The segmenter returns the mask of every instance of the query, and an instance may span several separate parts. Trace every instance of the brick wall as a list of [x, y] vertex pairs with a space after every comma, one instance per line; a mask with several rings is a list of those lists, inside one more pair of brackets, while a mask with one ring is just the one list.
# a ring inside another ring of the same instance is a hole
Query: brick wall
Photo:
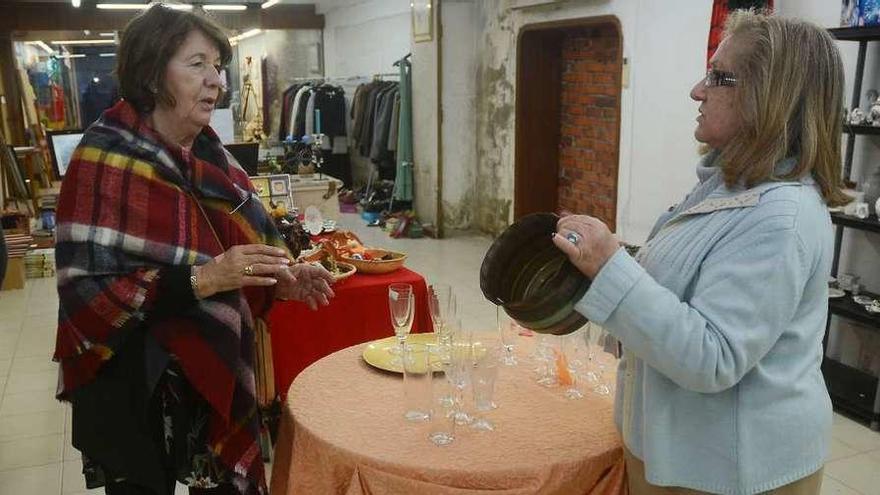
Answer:
[[597, 26], [569, 31], [562, 44], [562, 83], [561, 128], [559, 148], [559, 207], [576, 213], [589, 214], [605, 221], [611, 230], [615, 232], [618, 166], [621, 73], [618, 34], [614, 27]]

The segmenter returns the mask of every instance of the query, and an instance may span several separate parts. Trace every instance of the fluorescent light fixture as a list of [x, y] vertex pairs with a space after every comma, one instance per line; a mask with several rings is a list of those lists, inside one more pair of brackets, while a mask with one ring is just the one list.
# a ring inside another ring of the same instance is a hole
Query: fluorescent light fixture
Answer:
[[258, 35], [262, 33], [262, 29], [256, 28], [258, 29], [252, 29], [245, 32], [241, 34], [229, 38], [230, 43], [236, 43], [239, 41]]
[[81, 0], [71, 0], [71, 3], [74, 8], [79, 8], [81, 5]]
[[56, 58], [63, 59], [84, 58], [87, 56], [84, 54], [68, 54], [66, 55], [57, 55]]
[[[151, 7], [154, 4], [114, 3], [100, 3], [95, 6], [99, 9], [108, 10], [145, 10]], [[166, 7], [175, 10], [192, 10], [193, 6], [186, 4], [179, 4], [161, 3]]]
[[243, 11], [247, 9], [247, 5], [233, 4], [206, 4], [201, 7], [207, 11]]
[[281, 2], [279, 1], [281, 0], [269, 0], [265, 2], [261, 5], [262, 10], [263, 9], [267, 9]]
[[98, 34], [100, 35], [98, 36], [114, 38], [116, 34], [113, 32], [103, 32]]
[[102, 57], [116, 57], [116, 54], [114, 53], [100, 53], [99, 56]]
[[75, 40], [55, 41], [51, 41], [51, 44], [56, 45], [101, 45], [116, 44], [115, 40], [101, 39], [89, 39], [85, 40]]
[[114, 3], [100, 3], [95, 6], [99, 9], [106, 10], [146, 10], [151, 5], [145, 4], [126, 4], [122, 3], [118, 4]]
[[55, 51], [45, 43], [42, 41], [29, 41], [24, 43], [26, 43], [26, 44], [40, 47], [42, 49], [48, 53], [50, 55], [55, 55]]

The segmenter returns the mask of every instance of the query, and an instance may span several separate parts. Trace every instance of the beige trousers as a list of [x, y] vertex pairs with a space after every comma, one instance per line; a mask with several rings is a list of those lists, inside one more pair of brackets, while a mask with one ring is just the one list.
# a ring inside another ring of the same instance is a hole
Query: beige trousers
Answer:
[[[694, 495], [707, 493], [701, 491], [678, 487], [667, 487], [652, 485], [646, 481], [644, 463], [633, 455], [628, 449], [624, 448], [628, 484], [630, 495]], [[799, 480], [764, 493], [771, 495], [819, 495], [823, 477], [823, 468], [819, 471]]]

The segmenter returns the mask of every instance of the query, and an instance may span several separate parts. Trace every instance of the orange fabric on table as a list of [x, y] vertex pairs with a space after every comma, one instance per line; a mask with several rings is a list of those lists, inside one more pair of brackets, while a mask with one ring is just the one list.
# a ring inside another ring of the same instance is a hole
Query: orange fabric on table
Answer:
[[[495, 495], [558, 494], [563, 495], [607, 495], [627, 493], [622, 444], [612, 420], [613, 400], [588, 392], [583, 400], [566, 400], [560, 388], [550, 389], [537, 385], [524, 358], [517, 367], [501, 367], [494, 397], [500, 408], [486, 414], [498, 427], [495, 432], [480, 432], [457, 426], [455, 441], [449, 446], [437, 447], [427, 438], [428, 424], [407, 422], [403, 417], [403, 391], [401, 375], [377, 371], [362, 361], [362, 344], [329, 355], [303, 371], [290, 388], [276, 445], [271, 486], [273, 495], [319, 494], [371, 495], [413, 493], [423, 495], [491, 493]], [[520, 338], [524, 348], [517, 354], [524, 355], [532, 343], [529, 337]]]
[[328, 306], [312, 312], [304, 303], [293, 301], [275, 301], [267, 319], [270, 330], [276, 389], [284, 398], [293, 381], [300, 372], [314, 362], [334, 352], [356, 344], [393, 336], [394, 332], [391, 322], [388, 301], [388, 286], [393, 283], [407, 283], [413, 286], [416, 297], [412, 333], [429, 332], [433, 330], [427, 299], [427, 283], [421, 275], [404, 267], [391, 273], [379, 275], [357, 273], [349, 278], [337, 282], [333, 287], [336, 295]]

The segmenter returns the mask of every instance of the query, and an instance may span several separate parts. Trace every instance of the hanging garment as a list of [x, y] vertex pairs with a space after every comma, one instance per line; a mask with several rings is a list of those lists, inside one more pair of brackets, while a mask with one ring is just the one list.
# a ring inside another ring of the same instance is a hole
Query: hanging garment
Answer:
[[306, 104], [303, 135], [310, 135], [315, 134], [314, 117], [315, 101], [317, 93], [317, 90], [312, 90]]
[[282, 94], [282, 108], [279, 127], [279, 140], [284, 141], [289, 133], [289, 123], [291, 110], [295, 96], [301, 85], [292, 85]]
[[400, 98], [399, 89], [395, 94], [392, 111], [387, 144], [387, 150], [393, 152], [397, 150], [397, 143], [399, 132], [399, 120]]
[[360, 154], [365, 157], [369, 157], [372, 140], [375, 108], [380, 92], [384, 87], [383, 83], [377, 83], [370, 91], [365, 104], [364, 111], [363, 124], [358, 141]]
[[329, 85], [323, 85], [318, 90], [315, 103], [315, 108], [321, 110], [321, 129], [324, 134], [331, 137], [346, 136], [346, 123], [345, 94], [343, 88]]
[[390, 153], [388, 152], [387, 145], [394, 102], [397, 92], [397, 87], [390, 87], [382, 95], [381, 100], [376, 109], [376, 118], [374, 135], [371, 147], [371, 151], [370, 156], [371, 160], [377, 163], [389, 157]]
[[296, 122], [302, 100], [303, 101], [304, 97], [311, 87], [307, 84], [305, 84], [297, 91], [292, 106], [291, 104], [290, 118], [288, 124], [288, 136], [297, 136], [296, 131]]
[[398, 201], [413, 201], [413, 165], [412, 120], [412, 93], [411, 64], [407, 56], [399, 61], [400, 77], [399, 89], [400, 93], [399, 130], [397, 150], [397, 170], [393, 198]]

